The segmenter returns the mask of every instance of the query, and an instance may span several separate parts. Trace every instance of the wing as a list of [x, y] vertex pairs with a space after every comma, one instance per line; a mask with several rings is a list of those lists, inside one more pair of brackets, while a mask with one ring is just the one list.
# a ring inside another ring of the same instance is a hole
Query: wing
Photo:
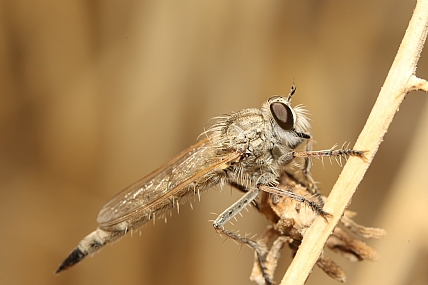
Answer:
[[228, 166], [232, 162], [239, 160], [241, 154], [235, 151], [226, 154], [218, 157], [215, 149], [212, 145], [210, 139], [207, 138], [192, 146], [184, 151], [164, 165], [145, 177], [126, 188], [115, 196], [104, 205], [98, 214], [97, 221], [101, 228], [106, 228], [111, 227], [120, 223], [126, 221], [128, 227], [136, 227], [146, 222], [158, 214], [162, 214], [167, 210], [173, 207], [178, 203], [183, 203], [186, 197], [191, 196], [212, 186], [219, 182], [215, 173], [220, 171]]

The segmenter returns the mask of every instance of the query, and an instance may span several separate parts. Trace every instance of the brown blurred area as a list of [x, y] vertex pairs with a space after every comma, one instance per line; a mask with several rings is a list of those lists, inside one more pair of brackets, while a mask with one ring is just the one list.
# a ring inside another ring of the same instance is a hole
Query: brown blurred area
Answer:
[[[297, 89], [293, 104], [304, 104], [311, 113], [315, 149], [324, 149], [346, 142], [355, 143], [391, 65], [415, 6], [415, 1], [166, 1], [1, 1], [0, 6], [0, 132], [1, 171], [0, 214], [0, 284], [248, 284], [253, 261], [253, 252], [215, 234], [210, 222], [241, 195], [227, 187], [202, 194], [201, 201], [182, 207], [166, 223], [159, 221], [120, 241], [58, 276], [53, 274], [59, 264], [84, 236], [95, 229], [97, 212], [110, 197], [157, 167], [194, 142], [213, 116], [250, 107], [259, 107], [270, 96], [287, 94], [294, 79]], [[364, 225], [385, 228], [389, 233], [383, 240], [369, 243], [381, 253], [379, 262], [352, 263], [330, 254], [348, 272], [348, 284], [428, 284], [428, 229], [426, 220], [413, 218], [427, 216], [426, 146], [415, 142], [427, 108], [427, 94], [416, 92], [409, 95], [398, 112], [372, 165], [355, 195], [350, 208], [359, 213], [355, 220]], [[340, 167], [334, 163], [314, 161], [313, 175], [323, 193], [328, 194], [340, 172]], [[251, 208], [230, 230], [262, 235], [269, 222]], [[319, 269], [315, 269], [306, 284], [336, 284]], [[417, 76], [428, 79], [427, 53], [425, 49], [418, 66]], [[284, 248], [282, 261], [276, 274], [278, 282], [290, 263], [289, 251]], [[397, 185], [399, 178], [415, 174], [410, 182]], [[411, 199], [410, 204], [400, 204], [401, 199], [401, 195]], [[391, 282], [387, 278], [397, 275]], [[413, 206], [417, 201], [422, 207]]]

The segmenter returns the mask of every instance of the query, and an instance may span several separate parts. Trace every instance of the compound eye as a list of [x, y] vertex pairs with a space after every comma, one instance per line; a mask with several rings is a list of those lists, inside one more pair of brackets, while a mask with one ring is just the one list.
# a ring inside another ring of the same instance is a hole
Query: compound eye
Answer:
[[294, 114], [290, 107], [283, 103], [277, 102], [275, 102], [270, 105], [270, 109], [273, 117], [277, 123], [282, 129], [286, 130], [290, 130], [294, 129]]

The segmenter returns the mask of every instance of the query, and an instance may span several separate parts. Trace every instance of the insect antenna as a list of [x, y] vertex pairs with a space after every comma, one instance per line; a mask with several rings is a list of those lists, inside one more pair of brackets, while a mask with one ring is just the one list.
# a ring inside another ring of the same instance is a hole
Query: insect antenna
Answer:
[[294, 94], [296, 90], [296, 88], [294, 84], [294, 80], [293, 83], [290, 89], [290, 91], [287, 98], [287, 101], [290, 102], [292, 97]]

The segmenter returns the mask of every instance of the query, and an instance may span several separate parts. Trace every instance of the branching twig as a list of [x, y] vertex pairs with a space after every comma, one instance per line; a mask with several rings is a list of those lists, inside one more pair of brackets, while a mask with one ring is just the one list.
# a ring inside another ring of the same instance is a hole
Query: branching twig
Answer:
[[356, 143], [355, 149], [362, 150], [367, 150], [367, 163], [360, 159], [351, 157], [345, 166], [330, 195], [324, 209], [335, 216], [327, 223], [321, 218], [317, 219], [309, 229], [293, 261], [289, 267], [280, 285], [297, 285], [304, 284], [321, 253], [327, 239], [340, 219], [345, 209], [349, 204], [353, 194], [373, 159], [394, 116], [407, 93], [416, 90], [428, 91], [428, 81], [415, 77], [416, 67], [427, 35], [428, 25], [428, 0], [419, 0], [417, 4], [405, 35], [381, 91], [363, 130]]

